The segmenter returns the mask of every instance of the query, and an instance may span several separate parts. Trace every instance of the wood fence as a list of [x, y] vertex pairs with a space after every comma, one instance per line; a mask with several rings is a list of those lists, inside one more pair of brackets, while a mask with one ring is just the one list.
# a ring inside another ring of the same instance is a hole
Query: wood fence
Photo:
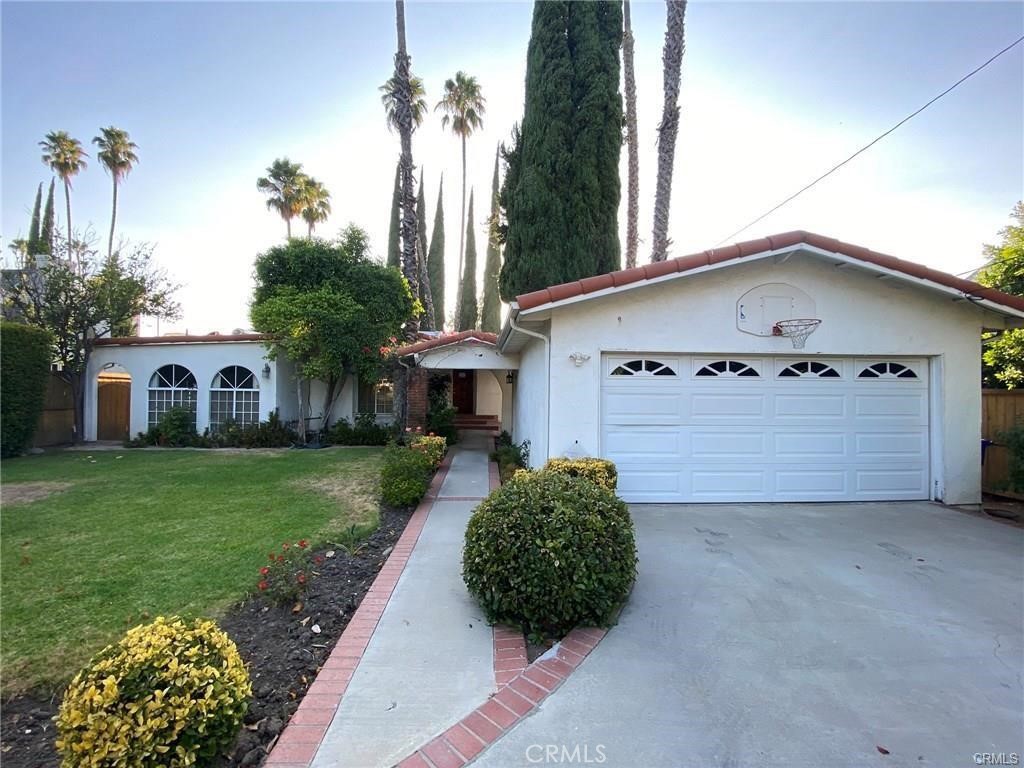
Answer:
[[73, 400], [70, 386], [51, 373], [47, 382], [44, 408], [39, 420], [33, 442], [34, 447], [45, 447], [70, 443], [72, 439], [74, 420]]
[[1024, 425], [1024, 390], [1004, 390], [984, 389], [982, 399], [982, 438], [994, 442], [987, 448], [983, 469], [983, 487], [987, 490], [1003, 490], [1007, 487], [1009, 453], [1006, 447], [1000, 444], [999, 436], [1000, 432], [1010, 429], [1018, 424]]

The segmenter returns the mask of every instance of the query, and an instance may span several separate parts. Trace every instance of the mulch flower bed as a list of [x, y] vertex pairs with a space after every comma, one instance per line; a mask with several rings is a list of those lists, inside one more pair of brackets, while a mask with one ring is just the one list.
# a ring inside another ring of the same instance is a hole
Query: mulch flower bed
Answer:
[[[314, 554], [324, 557], [301, 600], [302, 609], [294, 613], [294, 606], [276, 607], [256, 595], [231, 608], [218, 622], [236, 644], [249, 669], [254, 694], [243, 728], [230, 754], [219, 760], [219, 766], [260, 766], [346, 626], [408, 522], [412, 511], [382, 508], [379, 528], [350, 553], [341, 548], [317, 550]], [[61, 697], [27, 694], [4, 699], [0, 716], [0, 762], [6, 768], [28, 768], [59, 766], [60, 760], [53, 746], [55, 735], [54, 718]]]

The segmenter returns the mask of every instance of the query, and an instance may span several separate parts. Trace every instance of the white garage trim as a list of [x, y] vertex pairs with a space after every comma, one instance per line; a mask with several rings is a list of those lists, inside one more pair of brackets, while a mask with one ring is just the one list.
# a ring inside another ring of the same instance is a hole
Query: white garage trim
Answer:
[[716, 502], [906, 500], [931, 498], [934, 442], [931, 426], [934, 407], [928, 393], [933, 374], [926, 358], [654, 354], [656, 353], [604, 353], [601, 368], [601, 455], [616, 461], [620, 475], [620, 496], [631, 502]]

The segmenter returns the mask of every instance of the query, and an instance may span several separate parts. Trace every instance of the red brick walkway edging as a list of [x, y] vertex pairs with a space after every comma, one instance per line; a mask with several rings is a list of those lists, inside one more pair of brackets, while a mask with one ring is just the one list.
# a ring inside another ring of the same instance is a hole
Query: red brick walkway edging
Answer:
[[398, 763], [396, 768], [460, 768], [468, 764], [534, 710], [568, 678], [605, 636], [607, 630], [595, 628], [576, 628], [557, 645], [553, 658], [540, 658], [515, 675], [507, 685], [503, 685], [493, 696], [453, 726]]
[[427, 493], [417, 507], [390, 555], [386, 561], [287, 725], [269, 753], [265, 764], [282, 768], [308, 768], [330, 724], [381, 616], [410, 557], [450, 466], [451, 456], [450, 451], [443, 460], [432, 480]]

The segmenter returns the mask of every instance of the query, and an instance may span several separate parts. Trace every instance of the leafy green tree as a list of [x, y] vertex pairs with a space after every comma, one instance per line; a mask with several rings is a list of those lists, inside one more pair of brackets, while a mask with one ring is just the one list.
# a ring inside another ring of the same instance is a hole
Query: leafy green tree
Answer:
[[29, 251], [29, 241], [25, 238], [15, 238], [8, 243], [8, 247], [14, 256], [15, 260], [15, 269], [21, 269], [30, 266], [28, 257]]
[[47, 380], [50, 368], [52, 339], [48, 331], [20, 323], [0, 322], [0, 368], [3, 372], [0, 382], [0, 456], [6, 457], [18, 455], [30, 445], [44, 405]]
[[151, 246], [127, 246], [108, 258], [101, 258], [88, 237], [78, 237], [71, 249], [63, 236], [57, 235], [54, 244], [54, 257], [38, 269], [7, 274], [4, 287], [4, 315], [49, 332], [53, 339], [53, 361], [59, 364], [55, 374], [69, 385], [73, 395], [74, 411], [73, 441], [78, 442], [83, 438], [83, 422], [85, 377], [96, 340], [129, 326], [135, 317], [143, 314], [160, 318], [172, 318], [178, 316], [178, 304], [172, 299], [176, 287], [153, 263]]
[[321, 428], [329, 427], [329, 416], [347, 373], [371, 380], [379, 373], [382, 347], [388, 347], [418, 308], [407, 283], [395, 269], [383, 266], [369, 257], [369, 241], [363, 230], [349, 225], [336, 243], [318, 239], [294, 239], [258, 255], [255, 270], [256, 283], [250, 317], [255, 330], [273, 336], [270, 356], [283, 355], [293, 362], [298, 373], [297, 390], [303, 414], [308, 408], [303, 402], [304, 382], [315, 378], [325, 383]]
[[400, 198], [401, 194], [400, 181], [400, 164], [396, 163], [389, 229], [387, 259], [387, 265], [399, 269], [401, 265], [401, 257], [400, 226], [401, 211]]
[[[79, 173], [87, 168], [86, 155], [80, 142], [64, 131], [49, 132], [39, 144], [43, 151], [42, 160], [63, 182], [65, 194], [67, 222], [67, 244], [74, 244], [71, 215], [71, 202], [70, 198], [71, 180]], [[68, 257], [77, 257], [75, 248], [68, 248]]]
[[481, 330], [496, 333], [500, 330], [501, 316], [501, 306], [498, 283], [501, 264], [499, 183], [499, 155], [496, 151], [492, 181], [490, 214], [488, 220], [488, 236], [483, 281], [483, 298], [481, 312]]
[[457, 288], [456, 318], [461, 317], [462, 279], [465, 248], [464, 234], [467, 226], [466, 213], [466, 149], [467, 139], [483, 125], [482, 117], [486, 110], [484, 97], [480, 85], [475, 78], [460, 70], [455, 76], [445, 82], [443, 97], [435, 107], [435, 111], [443, 110], [442, 129], [451, 126], [452, 133], [460, 138], [462, 158], [462, 188], [458, 272], [460, 283]]
[[[977, 274], [977, 281], [984, 285], [1015, 295], [1024, 296], [1024, 202], [1018, 201], [1010, 215], [1014, 222], [1001, 230], [1002, 242], [997, 245], [985, 245], [983, 249], [989, 263]], [[984, 337], [983, 370], [984, 385], [988, 387], [1013, 389], [1024, 387], [1024, 329], [1010, 329], [998, 334], [989, 334]]]
[[42, 182], [38, 186], [30, 222], [30, 226], [28, 238], [28, 253], [34, 256], [40, 252], [41, 244], [41, 217], [42, 195]]
[[473, 212], [473, 193], [471, 188], [469, 200], [466, 237], [466, 251], [464, 269], [460, 282], [461, 296], [458, 312], [458, 319], [456, 330], [470, 330], [476, 327], [478, 312], [478, 306], [476, 288], [476, 251]]
[[139, 147], [131, 141], [128, 132], [112, 126], [106, 128], [102, 128], [99, 136], [94, 137], [92, 141], [98, 148], [97, 157], [111, 176], [113, 184], [113, 194], [111, 223], [108, 241], [108, 258], [113, 252], [113, 241], [115, 229], [117, 212], [118, 189], [121, 182], [139, 161], [135, 151]]
[[303, 190], [307, 178], [300, 163], [293, 163], [287, 158], [276, 159], [266, 170], [267, 175], [257, 179], [257, 189], [267, 196], [266, 205], [268, 210], [276, 211], [286, 223], [286, 238], [291, 239], [291, 220], [300, 214], [303, 206]]
[[427, 259], [428, 273], [434, 305], [434, 329], [443, 331], [446, 318], [445, 313], [445, 236], [443, 202], [443, 175], [439, 183], [439, 190]]
[[315, 226], [326, 221], [331, 212], [330, 194], [323, 183], [311, 177], [307, 177], [304, 181], [301, 194], [302, 198], [302, 206], [301, 215], [307, 226], [307, 237], [312, 238]]
[[51, 178], [42, 220], [41, 233], [41, 243], [40, 245], [41, 253], [49, 254], [52, 253], [54, 233], [54, 200], [55, 180]]
[[685, 46], [684, 41], [686, 0], [666, 0], [667, 19], [663, 55], [663, 82], [664, 100], [662, 118], [658, 128], [658, 164], [652, 245], [652, 262], [665, 261], [669, 244], [668, 232], [669, 212], [676, 141], [679, 123], [679, 112], [678, 101], [681, 79], [681, 67]]
[[579, 3], [566, 0], [535, 3], [527, 62], [525, 111], [521, 127], [513, 132], [513, 144], [504, 153], [508, 169], [501, 196], [505, 219], [503, 230], [505, 253], [499, 281], [503, 299], [512, 300], [517, 294], [610, 271], [619, 266], [618, 210], [621, 190], [618, 170], [622, 139], [622, 99], [619, 90], [619, 50], [622, 39], [621, 2]]

